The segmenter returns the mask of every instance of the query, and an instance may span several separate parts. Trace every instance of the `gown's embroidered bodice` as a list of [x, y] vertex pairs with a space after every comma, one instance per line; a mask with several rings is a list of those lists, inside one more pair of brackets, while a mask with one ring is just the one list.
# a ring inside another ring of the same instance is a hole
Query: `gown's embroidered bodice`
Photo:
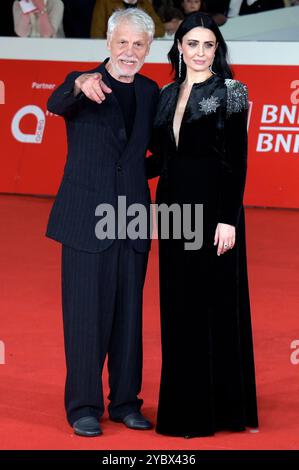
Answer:
[[158, 187], [158, 197], [162, 200], [173, 202], [180, 201], [209, 202], [213, 201], [213, 207], [218, 208], [217, 220], [236, 226], [242, 203], [247, 164], [247, 121], [248, 109], [247, 86], [237, 80], [225, 79], [217, 75], [213, 75], [203, 82], [194, 84], [190, 93], [181, 122], [178, 143], [177, 147], [173, 130], [173, 122], [181, 84], [177, 81], [168, 85], [162, 89], [157, 113], [154, 124], [153, 136], [150, 149], [153, 155], [147, 159], [147, 171], [148, 177], [161, 176]]
[[[213, 75], [204, 81], [193, 85], [181, 122], [177, 147], [173, 131], [173, 121], [180, 89], [180, 82], [176, 81], [164, 87], [161, 92], [160, 101], [154, 125], [154, 137], [153, 141], [159, 149], [159, 153], [167, 153], [169, 158], [174, 152], [191, 158], [199, 158], [204, 155], [218, 153], [225, 162], [225, 141], [228, 137], [226, 123], [234, 113], [240, 113], [248, 109], [247, 86], [237, 80], [225, 79], [217, 75]], [[168, 132], [164, 133], [166, 127]]]

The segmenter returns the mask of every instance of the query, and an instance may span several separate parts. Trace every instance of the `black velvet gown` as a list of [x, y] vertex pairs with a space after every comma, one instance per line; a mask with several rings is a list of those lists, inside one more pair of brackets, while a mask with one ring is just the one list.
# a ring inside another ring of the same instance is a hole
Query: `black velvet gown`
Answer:
[[[147, 159], [148, 178], [160, 175], [157, 190], [156, 203], [203, 204], [203, 244], [201, 249], [192, 252], [184, 249], [184, 239], [159, 239], [161, 329], [162, 335], [162, 368], [157, 423], [157, 433], [176, 436], [208, 436], [219, 430], [241, 431], [248, 427], [258, 427], [254, 364], [246, 258], [244, 210], [242, 202], [246, 175], [247, 159], [247, 118], [248, 110], [247, 87], [240, 82], [214, 75], [203, 82], [193, 85], [181, 124], [178, 147], [175, 142], [173, 130], [173, 121], [180, 88], [180, 82], [173, 82], [162, 90], [155, 124], [151, 150], [153, 155]], [[213, 245], [216, 226], [219, 222], [234, 225], [236, 229], [236, 246], [221, 256], [217, 256], [217, 247]]]

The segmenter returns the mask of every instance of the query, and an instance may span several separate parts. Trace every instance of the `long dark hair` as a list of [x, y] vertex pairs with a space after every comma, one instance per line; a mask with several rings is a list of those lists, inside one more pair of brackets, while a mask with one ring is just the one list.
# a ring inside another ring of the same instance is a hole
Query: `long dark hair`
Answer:
[[227, 60], [227, 46], [217, 24], [209, 14], [201, 12], [196, 12], [187, 16], [181, 24], [176, 32], [174, 39], [174, 43], [168, 55], [168, 58], [172, 66], [172, 71], [174, 75], [174, 79], [184, 80], [186, 76], [186, 66], [183, 60], [181, 66], [181, 76], [179, 76], [179, 57], [178, 40], [181, 44], [184, 36], [192, 29], [198, 27], [204, 27], [212, 31], [215, 35], [218, 46], [215, 53], [215, 58], [213, 64], [213, 71], [224, 78], [232, 78], [233, 74]]

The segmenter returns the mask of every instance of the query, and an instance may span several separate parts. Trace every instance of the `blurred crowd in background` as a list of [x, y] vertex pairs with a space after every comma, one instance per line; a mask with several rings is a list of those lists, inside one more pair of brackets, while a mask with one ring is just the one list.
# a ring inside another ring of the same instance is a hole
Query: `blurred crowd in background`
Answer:
[[0, 36], [41, 37], [92, 38], [105, 38], [108, 19], [115, 9], [140, 7], [144, 10], [153, 18], [156, 28], [156, 38], [172, 38], [185, 16], [199, 10], [211, 14], [219, 26], [223, 25], [231, 18], [241, 15], [246, 15], [281, 8], [299, 5], [299, 0], [30, 0], [36, 8], [33, 13], [23, 13], [19, 0], [1, 0], [0, 31]]

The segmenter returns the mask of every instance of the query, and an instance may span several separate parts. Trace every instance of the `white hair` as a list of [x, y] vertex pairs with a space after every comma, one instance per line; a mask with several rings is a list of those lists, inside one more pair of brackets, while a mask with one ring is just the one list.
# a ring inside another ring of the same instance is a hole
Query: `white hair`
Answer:
[[107, 38], [111, 37], [116, 27], [123, 21], [127, 21], [131, 23], [135, 26], [138, 31], [144, 32], [148, 34], [150, 41], [153, 39], [155, 32], [155, 27], [154, 23], [152, 19], [146, 12], [139, 8], [130, 8], [126, 9], [119, 9], [114, 12], [110, 17], [108, 21], [107, 32]]

